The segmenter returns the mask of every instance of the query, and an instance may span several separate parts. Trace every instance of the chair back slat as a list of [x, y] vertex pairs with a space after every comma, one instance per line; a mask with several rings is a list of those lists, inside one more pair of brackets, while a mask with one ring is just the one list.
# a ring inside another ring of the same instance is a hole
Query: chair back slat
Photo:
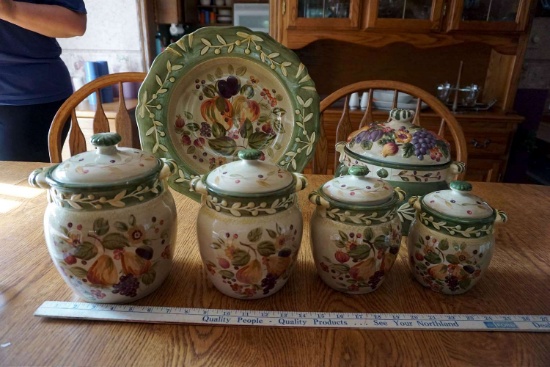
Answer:
[[[101, 97], [101, 89], [117, 85], [119, 93], [118, 107], [112, 128], [123, 137], [120, 146], [140, 148], [139, 133], [137, 126], [127, 107], [123, 89], [123, 83], [142, 83], [147, 73], [141, 72], [123, 72], [102, 76], [86, 84], [72, 94], [63, 104], [53, 118], [48, 137], [48, 141], [51, 163], [61, 163], [63, 150], [62, 137], [65, 124], [70, 123], [70, 130], [67, 142], [69, 146], [69, 153], [73, 155], [92, 149], [86, 143], [84, 131], [90, 131], [94, 134], [101, 132], [110, 132], [111, 128]], [[76, 116], [76, 109], [90, 94], [95, 94], [97, 103], [93, 117], [91, 129], [87, 128], [83, 129]]]
[[[86, 151], [86, 143], [84, 135], [78, 123], [77, 117], [75, 111], [72, 111], [71, 116], [71, 124], [69, 132], [69, 143], [71, 157], [72, 156]], [[59, 149], [59, 155], [61, 152]]]

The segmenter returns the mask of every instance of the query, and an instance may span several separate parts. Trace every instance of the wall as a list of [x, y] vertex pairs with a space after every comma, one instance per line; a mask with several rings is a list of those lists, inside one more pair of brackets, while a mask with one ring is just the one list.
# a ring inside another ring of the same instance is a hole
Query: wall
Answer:
[[108, 61], [110, 72], [135, 71], [147, 71], [144, 56], [144, 49], [141, 39], [141, 29], [139, 0], [86, 0], [85, 4], [87, 9], [87, 32], [81, 37], [57, 39], [63, 50], [61, 58], [67, 65], [72, 76], [79, 78], [84, 78], [84, 61], [95, 61], [104, 60]]

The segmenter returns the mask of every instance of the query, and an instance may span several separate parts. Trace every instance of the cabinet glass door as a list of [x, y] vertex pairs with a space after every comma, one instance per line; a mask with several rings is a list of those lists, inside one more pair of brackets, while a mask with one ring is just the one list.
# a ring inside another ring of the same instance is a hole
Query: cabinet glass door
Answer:
[[450, 29], [471, 30], [519, 31], [523, 30], [525, 26], [525, 20], [524, 12], [528, 11], [528, 6], [529, 1], [521, 0], [455, 0], [455, 4], [451, 10], [451, 20]]
[[350, 4], [349, 0], [299, 0], [298, 4], [298, 17], [305, 18], [349, 18]]
[[296, 28], [321, 27], [324, 29], [343, 29], [358, 28], [359, 24], [359, 15], [361, 11], [363, 1], [359, 0], [288, 0], [290, 9], [289, 16], [289, 25]]
[[378, 8], [378, 18], [381, 19], [385, 18], [394, 19], [421, 19], [425, 20], [430, 19], [432, 4], [432, 0], [380, 0]]
[[439, 30], [441, 26], [442, 8], [444, 0], [374, 0], [369, 2], [369, 6], [367, 26], [370, 28], [387, 28], [416, 30]]

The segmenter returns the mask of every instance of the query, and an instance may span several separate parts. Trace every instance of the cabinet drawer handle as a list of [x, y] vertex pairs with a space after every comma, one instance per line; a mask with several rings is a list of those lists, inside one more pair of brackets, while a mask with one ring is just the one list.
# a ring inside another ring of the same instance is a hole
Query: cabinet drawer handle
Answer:
[[483, 143], [481, 143], [475, 139], [472, 139], [471, 144], [476, 148], [484, 149], [488, 147], [490, 145], [491, 141], [490, 139], [485, 139]]

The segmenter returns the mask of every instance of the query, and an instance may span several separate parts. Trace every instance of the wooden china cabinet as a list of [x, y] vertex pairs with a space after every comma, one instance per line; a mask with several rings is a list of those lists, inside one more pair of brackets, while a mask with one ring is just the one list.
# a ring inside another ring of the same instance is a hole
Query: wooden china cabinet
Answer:
[[[459, 63], [463, 59], [461, 85], [474, 83], [482, 87], [481, 102], [497, 101], [490, 110], [481, 112], [462, 112], [456, 114], [468, 141], [469, 162], [466, 179], [500, 181], [505, 170], [512, 139], [517, 126], [524, 118], [513, 113], [514, 101], [528, 38], [528, 31], [536, 0], [271, 0], [271, 35], [280, 42], [295, 51], [307, 67], [322, 97], [343, 86], [364, 79], [394, 79], [417, 85], [436, 94], [437, 85], [444, 82], [456, 83]], [[359, 111], [351, 117], [361, 119]], [[334, 113], [334, 124], [339, 116]]]

